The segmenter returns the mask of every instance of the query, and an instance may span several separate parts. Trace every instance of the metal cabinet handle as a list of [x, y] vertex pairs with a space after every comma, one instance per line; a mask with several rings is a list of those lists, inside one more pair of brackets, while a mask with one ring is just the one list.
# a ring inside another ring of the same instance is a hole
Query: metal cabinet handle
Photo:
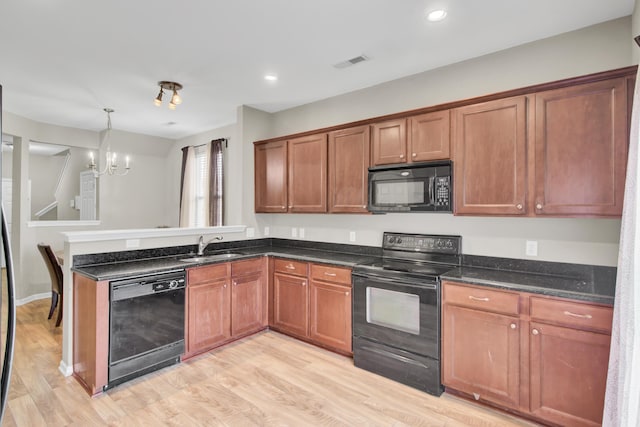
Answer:
[[516, 207], [518, 210], [522, 210], [523, 209], [523, 205], [521, 204], [517, 204]]
[[233, 281], [232, 284], [233, 282], [233, 286], [237, 286], [237, 281]]
[[415, 157], [413, 158], [417, 157], [417, 153], [412, 153], [412, 157]]
[[539, 333], [540, 332], [536, 329], [533, 329], [532, 332], [533, 335], [538, 335]]
[[470, 295], [469, 294], [469, 299], [477, 301], [482, 301], [487, 302], [491, 300], [487, 297], [477, 297]]
[[227, 288], [227, 284], [223, 284], [225, 285], [222, 287]]
[[543, 206], [542, 205], [541, 203], [537, 203], [536, 205], [536, 209], [541, 210]]
[[400, 154], [399, 158], [403, 159], [404, 157], [404, 155], [402, 154]]
[[291, 205], [289, 205], [289, 209], [293, 208], [293, 206]]
[[291, 270], [295, 270], [295, 266], [291, 265], [293, 264], [289, 264], [285, 266], [285, 268]]
[[588, 314], [578, 314], [567, 311], [564, 311], [564, 314], [568, 316], [586, 319], [592, 319], [592, 315]]
[[302, 281], [301, 284], [302, 286], [306, 286], [306, 281]]
[[348, 292], [345, 292], [345, 295], [348, 296], [350, 295], [350, 292], [346, 291]]
[[516, 329], [517, 325], [515, 323], [511, 323], [510, 326], [511, 329]]
[[324, 272], [324, 275], [332, 277], [335, 277], [336, 275], [336, 273], [334, 273]]

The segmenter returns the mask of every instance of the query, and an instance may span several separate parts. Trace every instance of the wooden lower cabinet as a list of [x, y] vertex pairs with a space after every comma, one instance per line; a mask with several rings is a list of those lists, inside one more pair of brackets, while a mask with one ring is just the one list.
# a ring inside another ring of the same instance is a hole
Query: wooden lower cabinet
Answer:
[[[596, 426], [602, 423], [613, 309], [609, 306], [510, 291], [488, 290], [484, 287], [443, 281], [442, 381], [447, 388], [500, 407], [513, 410], [543, 422], [567, 426]], [[513, 302], [517, 302], [515, 315]]]
[[234, 262], [232, 263], [231, 320], [231, 332], [233, 337], [249, 334], [264, 329], [267, 325], [267, 286], [265, 278], [266, 264], [263, 258], [258, 259]]
[[313, 264], [283, 259], [275, 259], [273, 264], [272, 287], [272, 310], [270, 326], [275, 330], [332, 350], [348, 355], [352, 354], [351, 269], [325, 265]]
[[187, 292], [187, 307], [185, 335], [187, 358], [241, 337], [258, 331], [267, 327], [266, 297], [267, 291], [265, 276], [266, 265], [263, 258], [204, 266], [187, 270], [188, 279]]
[[[328, 270], [336, 270], [337, 268], [322, 266], [312, 265], [312, 276], [310, 290], [310, 339], [319, 344], [351, 354], [352, 350], [352, 314], [350, 272], [346, 269], [339, 269], [346, 272], [347, 283], [330, 282], [318, 280], [314, 278], [316, 268]], [[336, 277], [337, 273], [331, 273], [332, 277]]]
[[230, 300], [231, 296], [229, 282], [229, 264], [225, 263], [191, 269], [187, 269], [187, 307], [185, 340], [186, 344], [186, 354], [190, 355], [200, 353], [225, 342], [231, 338], [231, 309]]
[[308, 337], [308, 321], [309, 317], [308, 294], [308, 280], [304, 277], [288, 275], [280, 273], [274, 273], [273, 286], [273, 326], [279, 330], [298, 337]]
[[519, 407], [520, 385], [520, 365], [521, 353], [519, 319], [515, 317], [445, 304], [443, 311], [443, 354], [447, 356], [442, 361], [443, 383], [449, 387], [468, 393], [476, 398], [490, 401], [515, 409]]

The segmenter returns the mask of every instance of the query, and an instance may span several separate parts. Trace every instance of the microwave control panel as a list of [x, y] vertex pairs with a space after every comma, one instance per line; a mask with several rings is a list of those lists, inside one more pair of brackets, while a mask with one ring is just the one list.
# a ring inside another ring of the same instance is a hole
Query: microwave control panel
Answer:
[[451, 192], [450, 185], [450, 177], [437, 176], [435, 180], [435, 206], [450, 206], [450, 196]]

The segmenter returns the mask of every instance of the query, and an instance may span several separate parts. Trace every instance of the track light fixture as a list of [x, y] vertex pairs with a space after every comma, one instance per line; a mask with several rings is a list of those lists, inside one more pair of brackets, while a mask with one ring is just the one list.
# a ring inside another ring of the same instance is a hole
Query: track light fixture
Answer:
[[180, 90], [184, 87], [180, 84], [175, 82], [167, 81], [159, 81], [158, 84], [160, 86], [160, 90], [157, 96], [154, 101], [155, 106], [160, 106], [162, 103], [162, 98], [164, 94], [164, 90], [172, 91], [172, 96], [168, 105], [168, 109], [175, 110], [176, 106], [182, 103], [182, 99], [178, 93], [178, 90]]

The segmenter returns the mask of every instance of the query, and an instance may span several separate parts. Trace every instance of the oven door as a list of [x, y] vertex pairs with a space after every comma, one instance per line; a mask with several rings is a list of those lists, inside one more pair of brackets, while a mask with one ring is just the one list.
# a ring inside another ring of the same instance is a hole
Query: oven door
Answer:
[[362, 338], [416, 354], [430, 357], [439, 361], [440, 355], [439, 345], [440, 339], [440, 303], [439, 282], [435, 281], [418, 281], [414, 279], [398, 279], [354, 272], [353, 276], [353, 336]]

